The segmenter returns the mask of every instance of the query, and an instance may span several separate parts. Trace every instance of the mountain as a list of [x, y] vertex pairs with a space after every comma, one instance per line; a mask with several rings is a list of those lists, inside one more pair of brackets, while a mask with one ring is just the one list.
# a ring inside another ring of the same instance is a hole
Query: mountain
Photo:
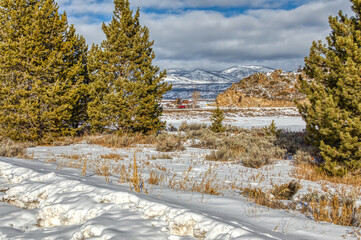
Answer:
[[201, 92], [201, 98], [206, 99], [215, 99], [219, 93], [225, 90], [233, 84], [239, 81], [244, 78], [256, 73], [261, 73], [272, 72], [275, 70], [269, 67], [259, 66], [244, 66], [235, 66], [224, 70], [218, 71], [208, 71], [200, 69], [189, 70], [179, 69], [171, 69], [167, 70], [167, 76], [165, 81], [173, 84], [173, 89], [164, 96], [165, 99], [175, 99], [179, 98], [186, 99], [190, 99], [194, 90]]
[[276, 70], [271, 73], [257, 73], [243, 79], [237, 83], [232, 84], [232, 86], [217, 96], [217, 103], [222, 107], [295, 107], [295, 100], [300, 101], [305, 101], [305, 96], [299, 92], [296, 87], [297, 79], [302, 74], [303, 78], [307, 77], [301, 72], [290, 72], [284, 73], [280, 70]]

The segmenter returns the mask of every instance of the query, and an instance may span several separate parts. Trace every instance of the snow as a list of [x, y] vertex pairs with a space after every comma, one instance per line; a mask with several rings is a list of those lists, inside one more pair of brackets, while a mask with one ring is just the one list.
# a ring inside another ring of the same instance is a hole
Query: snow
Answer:
[[242, 65], [219, 71], [207, 71], [200, 69], [189, 70], [179, 69], [171, 69], [167, 71], [167, 76], [164, 81], [174, 84], [172, 90], [165, 94], [164, 99], [175, 99], [179, 98], [183, 99], [187, 99], [191, 98], [193, 91], [200, 91], [202, 99], [215, 99], [217, 95], [224, 91], [234, 83], [238, 82], [242, 79], [258, 72], [266, 73], [267, 72], [273, 72], [274, 69], [262, 66], [242, 66]]
[[[273, 165], [257, 169], [247, 168], [237, 163], [222, 163], [205, 161], [204, 156], [212, 150], [192, 148], [188, 145], [186, 151], [169, 153], [173, 159], [160, 159], [156, 157], [159, 153], [150, 145], [140, 145], [134, 148], [110, 148], [82, 143], [66, 146], [40, 146], [27, 149], [33, 159], [0, 158], [0, 239], [115, 239], [166, 239], [170, 240], [187, 239], [325, 239], [352, 239], [353, 228], [334, 225], [329, 223], [318, 223], [298, 212], [270, 209], [250, 202], [229, 186], [233, 184], [237, 186], [257, 186], [263, 188], [271, 187], [272, 183], [281, 184], [294, 179], [290, 173], [293, 167], [290, 161], [282, 160]], [[171, 188], [165, 183], [158, 185], [150, 185], [145, 180], [154, 169], [163, 169], [170, 179], [174, 175], [179, 183], [189, 168], [189, 178], [199, 182], [207, 177], [214, 177], [215, 184], [227, 186], [219, 196], [191, 192], [186, 184], [185, 189]], [[136, 157], [141, 175], [144, 180], [140, 194], [132, 191], [129, 183], [119, 183], [119, 174], [114, 170], [107, 182], [103, 176], [96, 175], [93, 164], [97, 161], [108, 162], [112, 170], [122, 165], [128, 170], [133, 162], [133, 156]], [[232, 124], [249, 127], [266, 125], [275, 120], [277, 126], [288, 128], [304, 126], [300, 118], [287, 116], [279, 117], [262, 117], [242, 118], [238, 116], [233, 118]], [[312, 189], [326, 188], [330, 191], [337, 191], [337, 186], [325, 183], [318, 183], [302, 180], [302, 188], [296, 195], [295, 200]], [[83, 174], [82, 167], [71, 168], [75, 160], [70, 158], [74, 155], [81, 155], [80, 166], [87, 159], [87, 171]], [[110, 153], [118, 154], [122, 157], [117, 160], [102, 159], [101, 155]], [[175, 116], [167, 116], [173, 125], [182, 120], [170, 119]], [[207, 118], [188, 119], [188, 122], [199, 122]], [[345, 186], [339, 186], [343, 191]]]
[[[281, 129], [292, 131], [301, 131], [305, 129], [305, 123], [301, 116], [298, 116], [298, 111], [294, 108], [273, 108], [265, 109], [249, 108], [242, 111], [229, 112], [225, 111], [224, 125], [231, 125], [245, 128], [262, 127], [268, 126], [274, 121], [277, 127]], [[172, 126], [179, 127], [182, 122], [193, 123], [203, 123], [209, 125], [211, 124], [210, 117], [212, 108], [208, 108], [209, 112], [200, 113], [192, 110], [187, 113], [187, 111], [177, 111], [170, 113], [166, 113], [162, 116], [162, 120], [167, 122], [167, 124]], [[273, 115], [276, 111], [278, 116], [266, 116], [269, 115]], [[201, 107], [203, 110], [207, 109], [206, 105]], [[244, 115], [255, 115], [253, 116], [242, 116]]]

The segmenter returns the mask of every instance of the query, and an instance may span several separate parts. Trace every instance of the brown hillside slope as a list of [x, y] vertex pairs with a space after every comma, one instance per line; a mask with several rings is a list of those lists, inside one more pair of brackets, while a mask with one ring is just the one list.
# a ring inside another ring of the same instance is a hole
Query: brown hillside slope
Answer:
[[224, 92], [218, 95], [216, 100], [220, 107], [292, 107], [296, 106], [293, 100], [300, 100], [302, 101], [306, 98], [296, 90], [295, 85], [297, 83], [297, 79], [301, 73], [284, 73], [280, 70], [277, 70], [271, 73], [258, 73], [243, 79], [239, 82], [234, 84]]

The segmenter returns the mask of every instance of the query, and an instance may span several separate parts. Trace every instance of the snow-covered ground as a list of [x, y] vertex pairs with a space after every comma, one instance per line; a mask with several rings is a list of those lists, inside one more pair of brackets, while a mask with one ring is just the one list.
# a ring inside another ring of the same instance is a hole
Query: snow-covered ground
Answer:
[[[277, 127], [281, 129], [293, 131], [301, 131], [305, 129], [305, 123], [302, 117], [298, 116], [297, 110], [294, 108], [271, 108], [267, 109], [255, 108], [250, 108], [232, 112], [233, 111], [225, 110], [225, 115], [224, 124], [236, 126], [245, 128], [262, 127], [268, 126], [274, 121]], [[162, 120], [166, 121], [168, 125], [172, 125], [178, 127], [182, 122], [193, 123], [204, 123], [210, 125], [211, 122], [209, 117], [212, 115], [212, 110], [214, 107], [209, 109], [209, 111], [185, 110], [179, 111], [167, 112], [162, 116]]]
[[[139, 145], [135, 148], [116, 149], [82, 143], [66, 146], [47, 146], [28, 148], [28, 155], [34, 159], [0, 158], [0, 239], [166, 239], [328, 239], [357, 239], [354, 235], [359, 229], [334, 225], [329, 223], [318, 223], [298, 212], [272, 209], [257, 205], [248, 201], [240, 193], [239, 187], [246, 186], [268, 188], [275, 184], [283, 184], [295, 178], [291, 174], [293, 166], [290, 161], [282, 160], [272, 165], [257, 169], [247, 168], [238, 163], [212, 162], [206, 161], [204, 156], [212, 150], [187, 147], [185, 151], [168, 153], [170, 159], [162, 159], [161, 155], [152, 145]], [[296, 118], [262, 119], [244, 119], [240, 126], [259, 126], [261, 122], [266, 124], [275, 119], [277, 126], [290, 126], [301, 125]], [[297, 199], [312, 189], [327, 189], [331, 191], [338, 191], [337, 186], [325, 183], [317, 183], [303, 180], [301, 189], [293, 199]], [[139, 193], [134, 191], [134, 186], [121, 180], [125, 174], [133, 175], [135, 158], [138, 166], [137, 170], [142, 181], [139, 187], [143, 190]], [[212, 185], [221, 195], [208, 195], [191, 189], [210, 179]], [[156, 173], [163, 180], [157, 185], [153, 185], [148, 182], [152, 173]], [[109, 172], [109, 178], [95, 174]], [[177, 124], [176, 118], [172, 123]]]

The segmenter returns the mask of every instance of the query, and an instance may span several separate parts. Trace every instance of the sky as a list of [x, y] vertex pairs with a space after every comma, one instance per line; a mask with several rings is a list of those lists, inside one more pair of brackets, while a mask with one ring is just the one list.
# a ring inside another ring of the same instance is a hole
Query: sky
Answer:
[[[352, 16], [351, 3], [347, 0], [206, 0], [130, 0], [131, 8], [135, 9], [139, 7], [141, 12], [140, 16], [142, 25], [149, 28], [151, 40], [154, 40], [154, 49], [156, 56], [154, 63], [162, 69], [178, 68], [189, 69], [219, 70], [238, 65], [260, 65], [288, 71], [294, 70], [304, 63], [304, 57], [308, 55], [313, 40], [324, 40], [331, 32], [328, 22], [328, 17], [337, 15], [339, 10]], [[114, 6], [112, 0], [58, 0], [60, 11], [66, 11], [70, 23], [75, 25], [78, 32], [86, 38], [88, 44], [99, 43], [106, 38], [100, 27], [103, 22], [108, 23], [111, 19]]]

